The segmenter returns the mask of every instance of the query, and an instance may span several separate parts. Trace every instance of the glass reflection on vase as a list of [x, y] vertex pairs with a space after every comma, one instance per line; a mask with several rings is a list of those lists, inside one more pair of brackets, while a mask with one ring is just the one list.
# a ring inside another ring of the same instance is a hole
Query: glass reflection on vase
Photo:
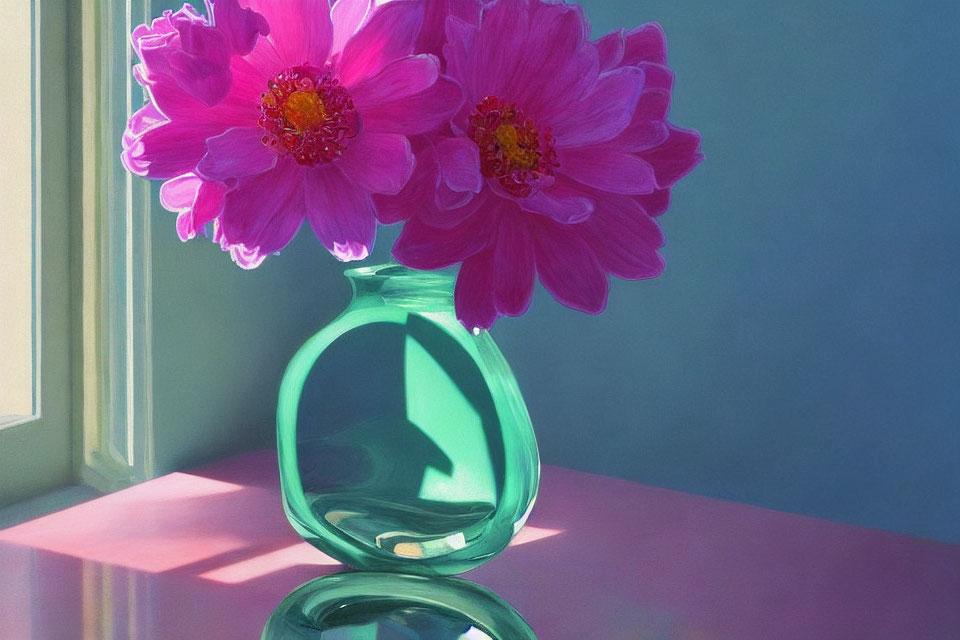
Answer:
[[517, 611], [489, 590], [461, 579], [376, 573], [348, 573], [318, 578], [299, 587], [286, 597], [268, 619], [260, 640], [498, 640], [536, 640], [536, 636]]
[[452, 291], [456, 272], [420, 272], [393, 265], [347, 270], [355, 294], [348, 308], [333, 322], [307, 341], [292, 359], [282, 382], [278, 411], [278, 445], [284, 505], [289, 520], [304, 539], [334, 557], [356, 568], [426, 574], [454, 574], [469, 570], [501, 552], [525, 522], [535, 499], [539, 477], [539, 461], [533, 429], [513, 374], [487, 331], [467, 331], [454, 316]]

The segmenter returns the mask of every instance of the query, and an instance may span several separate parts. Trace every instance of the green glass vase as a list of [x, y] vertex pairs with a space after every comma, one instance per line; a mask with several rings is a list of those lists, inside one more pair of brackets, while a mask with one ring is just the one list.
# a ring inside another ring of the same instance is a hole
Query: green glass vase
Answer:
[[302, 585], [286, 597], [268, 619], [261, 640], [305, 640], [309, 639], [358, 640], [537, 640], [536, 636], [517, 611], [489, 590], [461, 579], [374, 573], [350, 573], [323, 577]]
[[447, 576], [469, 570], [498, 554], [525, 523], [535, 498], [539, 479], [539, 456], [529, 417], [514, 377], [497, 346], [487, 331], [468, 331], [455, 319], [452, 290], [456, 275], [453, 271], [423, 272], [392, 265], [346, 270], [355, 295], [345, 312], [307, 341], [293, 357], [282, 380], [278, 408], [278, 447], [283, 503], [288, 518], [301, 537], [336, 559], [360, 569]]

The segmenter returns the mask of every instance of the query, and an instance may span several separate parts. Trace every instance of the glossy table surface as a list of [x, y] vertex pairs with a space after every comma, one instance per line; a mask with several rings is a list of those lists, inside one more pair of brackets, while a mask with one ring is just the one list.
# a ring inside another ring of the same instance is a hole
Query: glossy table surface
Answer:
[[[492, 589], [524, 616], [541, 640], [734, 639], [960, 639], [960, 547], [643, 486], [635, 483], [545, 466], [539, 500], [527, 526], [503, 554], [463, 577]], [[176, 473], [4, 530], [0, 532], [0, 640], [169, 639], [257, 639], [267, 618], [287, 593], [316, 576], [344, 571], [344, 567], [298, 539], [282, 515], [274, 452], [259, 452], [229, 459], [191, 472]]]

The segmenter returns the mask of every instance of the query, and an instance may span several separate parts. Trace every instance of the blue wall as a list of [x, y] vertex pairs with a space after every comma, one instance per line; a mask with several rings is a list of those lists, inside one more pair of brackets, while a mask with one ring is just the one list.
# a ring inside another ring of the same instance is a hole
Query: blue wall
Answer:
[[546, 461], [687, 491], [960, 543], [960, 61], [960, 2], [763, 1], [583, 0], [597, 36], [619, 26], [657, 20], [664, 26], [677, 79], [672, 116], [679, 124], [700, 129], [707, 159], [675, 192], [674, 207], [661, 219], [667, 238], [667, 271], [658, 281], [614, 284], [607, 314], [595, 319], [559, 308], [541, 291], [525, 318], [502, 321], [495, 331], [524, 388]]
[[[702, 131], [707, 161], [676, 189], [673, 208], [665, 217], [667, 272], [655, 281], [613, 284], [608, 312], [598, 318], [563, 309], [540, 290], [529, 314], [519, 319], [502, 319], [493, 331], [523, 387], [546, 462], [733, 500], [960, 543], [960, 250], [960, 4], [949, 2], [767, 1], [583, 0], [597, 33], [658, 19], [665, 27], [678, 80], [672, 113], [676, 122]], [[345, 306], [350, 292], [338, 266], [306, 235], [255, 273], [243, 273], [207, 243], [179, 244], [171, 216], [158, 211], [154, 225], [156, 425], [160, 465], [173, 469], [220, 450], [267, 444], [272, 440], [276, 388], [283, 366], [297, 345]], [[394, 229], [382, 235], [377, 254], [385, 258]]]

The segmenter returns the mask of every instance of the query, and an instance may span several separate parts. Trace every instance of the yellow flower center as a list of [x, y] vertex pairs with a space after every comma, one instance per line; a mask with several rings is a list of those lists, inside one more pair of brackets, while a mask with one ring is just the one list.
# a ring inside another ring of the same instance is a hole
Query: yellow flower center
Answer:
[[288, 96], [283, 106], [283, 114], [287, 121], [299, 131], [303, 132], [316, 128], [327, 119], [327, 113], [322, 100], [316, 91], [295, 91]]
[[508, 159], [518, 168], [529, 170], [537, 164], [539, 154], [538, 141], [535, 137], [531, 140], [523, 141], [527, 143], [521, 145], [520, 134], [515, 126], [511, 124], [500, 124], [495, 131], [495, 138], [499, 145], [504, 156]]

